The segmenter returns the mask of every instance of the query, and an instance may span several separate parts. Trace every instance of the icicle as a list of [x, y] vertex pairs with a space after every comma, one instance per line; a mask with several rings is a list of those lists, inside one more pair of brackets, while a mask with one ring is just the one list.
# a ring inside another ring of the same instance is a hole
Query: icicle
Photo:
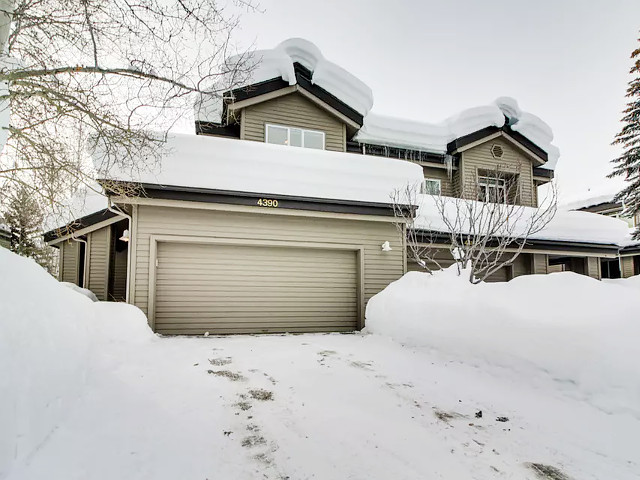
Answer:
[[451, 155], [445, 154], [444, 160], [446, 168], [447, 175], [450, 180], [452, 179], [453, 167], [453, 156]]

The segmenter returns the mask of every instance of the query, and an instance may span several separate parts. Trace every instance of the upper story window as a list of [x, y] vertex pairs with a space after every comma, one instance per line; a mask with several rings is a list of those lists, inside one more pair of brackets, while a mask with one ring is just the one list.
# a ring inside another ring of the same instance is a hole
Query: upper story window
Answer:
[[266, 124], [265, 139], [267, 143], [317, 149], [325, 149], [325, 133], [321, 131], [311, 130], [271, 124]]
[[424, 193], [432, 195], [441, 195], [441, 179], [425, 178], [424, 183]]
[[507, 197], [507, 184], [506, 179], [489, 176], [478, 176], [478, 182], [479, 200], [484, 202], [501, 203], [506, 203]]

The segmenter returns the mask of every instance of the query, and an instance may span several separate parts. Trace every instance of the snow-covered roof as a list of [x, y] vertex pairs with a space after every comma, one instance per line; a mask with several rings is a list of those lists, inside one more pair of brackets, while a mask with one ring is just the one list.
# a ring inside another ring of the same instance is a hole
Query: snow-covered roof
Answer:
[[[232, 56], [226, 60], [227, 64], [234, 65], [242, 61], [246, 61], [246, 68], [251, 69], [250, 74], [240, 80], [236, 78], [231, 79], [225, 78], [220, 80], [222, 89], [229, 86], [240, 88], [269, 80], [280, 78], [292, 85], [296, 85], [297, 81], [293, 63], [298, 63], [311, 72], [311, 83], [319, 86], [362, 115], [366, 115], [373, 106], [373, 93], [367, 85], [345, 69], [324, 58], [318, 47], [310, 41], [300, 38], [291, 38], [282, 42], [273, 49], [257, 50], [250, 53], [246, 59], [240, 56]], [[220, 123], [223, 109], [221, 98], [207, 98], [196, 105], [196, 120]]]
[[553, 136], [551, 128], [537, 116], [523, 111], [519, 107], [515, 99], [508, 97], [500, 97], [490, 105], [471, 108], [463, 111], [439, 123], [419, 122], [369, 113], [364, 119], [364, 124], [353, 139], [359, 142], [428, 151], [441, 154], [446, 153], [448, 144], [456, 139], [488, 127], [503, 127], [507, 123], [512, 130], [521, 134], [547, 153], [548, 161], [540, 168], [555, 169], [560, 154], [558, 148], [552, 144]]
[[169, 136], [164, 154], [159, 161], [140, 171], [102, 171], [100, 167], [102, 160], [98, 152], [93, 158], [101, 178], [163, 185], [266, 194], [390, 204], [392, 192], [408, 184], [417, 185], [423, 181], [423, 172], [419, 165], [401, 160], [381, 157], [277, 145], [208, 136], [176, 134]]
[[605, 194], [597, 195], [563, 204], [561, 207], [562, 210], [578, 210], [603, 204], [608, 203], [614, 203], [615, 192], [610, 194]]
[[[509, 97], [500, 97], [491, 104], [468, 109], [439, 123], [422, 122], [385, 116], [371, 112], [374, 101], [372, 91], [365, 83], [343, 68], [326, 59], [316, 45], [302, 38], [289, 38], [273, 48], [251, 52], [248, 57], [234, 56], [227, 59], [226, 63], [231, 66], [244, 62], [244, 67], [251, 71], [241, 79], [238, 72], [222, 76], [218, 81], [217, 91], [240, 88], [275, 79], [281, 79], [293, 86], [297, 81], [294, 64], [298, 63], [310, 71], [312, 84], [319, 86], [356, 111], [364, 117], [364, 124], [353, 139], [360, 142], [418, 150], [436, 153], [446, 153], [447, 144], [456, 139], [487, 127], [503, 127], [506, 123], [514, 131], [522, 135], [547, 153], [548, 161], [540, 168], [555, 169], [560, 154], [558, 148], [552, 144], [553, 136], [551, 128], [537, 116], [521, 110], [516, 100]], [[196, 121], [222, 123], [223, 97], [202, 97], [195, 105]]]
[[[556, 241], [606, 244], [622, 246], [628, 245], [630, 240], [628, 226], [626, 222], [610, 217], [588, 212], [558, 210], [552, 220], [540, 231], [530, 236], [531, 239]], [[420, 195], [418, 214], [415, 221], [416, 228], [438, 232], [447, 232], [448, 229], [439, 211], [435, 198], [430, 195]], [[514, 215], [521, 224], [523, 230], [537, 210], [531, 207], [519, 207]], [[451, 199], [444, 200], [444, 206], [445, 215], [451, 219], [460, 218], [464, 219], [464, 214], [460, 217], [456, 217], [456, 202], [474, 202], [469, 200]], [[469, 227], [462, 222], [463, 233], [468, 233]]]

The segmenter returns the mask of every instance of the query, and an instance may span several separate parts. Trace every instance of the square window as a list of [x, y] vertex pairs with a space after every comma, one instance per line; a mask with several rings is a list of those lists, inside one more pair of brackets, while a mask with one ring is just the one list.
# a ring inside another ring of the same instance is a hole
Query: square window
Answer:
[[266, 131], [266, 139], [267, 143], [277, 144], [282, 145], [288, 145], [288, 130], [286, 127], [282, 127], [270, 125], [268, 125]]
[[431, 195], [441, 195], [441, 179], [435, 179], [427, 178], [424, 182], [424, 193]]
[[324, 149], [324, 134], [321, 132], [308, 131], [304, 131], [304, 148], [320, 149]]

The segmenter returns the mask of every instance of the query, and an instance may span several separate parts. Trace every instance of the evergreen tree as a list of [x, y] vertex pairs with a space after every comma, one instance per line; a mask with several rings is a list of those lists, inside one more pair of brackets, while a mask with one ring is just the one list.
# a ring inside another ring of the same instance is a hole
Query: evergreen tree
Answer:
[[[616, 136], [613, 145], [622, 145], [624, 149], [623, 154], [612, 161], [615, 165], [609, 177], [623, 176], [628, 185], [614, 197], [616, 201], [623, 201], [628, 215], [637, 215], [640, 211], [640, 48], [636, 48], [632, 53], [630, 58], [635, 61], [629, 73], [634, 76], [628, 84], [626, 96], [629, 100], [622, 119], [624, 125], [622, 129]], [[634, 238], [640, 239], [640, 227], [634, 232]]]
[[52, 274], [54, 269], [53, 258], [51, 250], [44, 242], [41, 236], [42, 230], [43, 214], [39, 204], [29, 189], [21, 185], [8, 196], [7, 206], [4, 217], [10, 231], [11, 237], [10, 249], [17, 254], [34, 259]]

